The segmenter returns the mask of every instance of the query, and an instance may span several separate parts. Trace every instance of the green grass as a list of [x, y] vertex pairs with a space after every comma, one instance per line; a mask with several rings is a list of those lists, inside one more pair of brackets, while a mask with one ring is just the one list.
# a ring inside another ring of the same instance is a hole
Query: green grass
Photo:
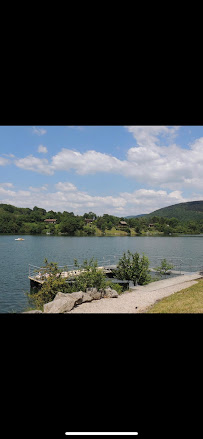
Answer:
[[154, 305], [149, 308], [148, 309], [147, 313], [203, 313], [203, 279], [200, 279], [197, 284], [182, 290], [171, 295], [159, 301]]
[[113, 226], [110, 230], [106, 229], [105, 231], [105, 235], [108, 236], [115, 236], [113, 235], [121, 236], [125, 236], [127, 235], [126, 231], [122, 230], [116, 230], [115, 226], [114, 228]]

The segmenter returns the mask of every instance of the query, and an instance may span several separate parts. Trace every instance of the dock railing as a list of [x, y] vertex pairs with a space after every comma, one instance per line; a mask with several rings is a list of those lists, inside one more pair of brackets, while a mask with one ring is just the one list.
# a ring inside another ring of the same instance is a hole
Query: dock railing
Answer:
[[[170, 271], [177, 274], [182, 274], [185, 272], [203, 272], [203, 261], [198, 261], [198, 264], [194, 265], [194, 260], [191, 258], [167, 257], [148, 257], [149, 261], [149, 268], [153, 270], [160, 266], [161, 266], [161, 262], [165, 259], [170, 264], [174, 266]], [[102, 259], [96, 261], [99, 268], [103, 267], [107, 273], [111, 269], [116, 269], [118, 263], [123, 254], [115, 254], [113, 255], [107, 255]], [[29, 278], [35, 280], [45, 280], [47, 277], [47, 271], [46, 267], [42, 267], [29, 264]], [[67, 273], [67, 271], [70, 273], [75, 273], [80, 271], [75, 265], [71, 265], [67, 264], [66, 266], [58, 266], [59, 270], [59, 273]], [[80, 267], [82, 264], [79, 263]]]
[[[29, 264], [29, 279], [40, 282], [46, 280], [49, 275], [48, 271], [46, 267], [34, 266], [36, 265]], [[58, 265], [59, 272], [56, 274], [61, 274], [63, 278], [64, 277], [68, 277], [68, 273], [70, 275], [79, 274], [81, 271], [80, 267], [79, 270], [75, 265], [61, 266]], [[110, 259], [103, 259], [99, 261], [97, 261], [98, 268], [103, 268], [107, 270], [110, 269], [111, 264], [110, 263]]]

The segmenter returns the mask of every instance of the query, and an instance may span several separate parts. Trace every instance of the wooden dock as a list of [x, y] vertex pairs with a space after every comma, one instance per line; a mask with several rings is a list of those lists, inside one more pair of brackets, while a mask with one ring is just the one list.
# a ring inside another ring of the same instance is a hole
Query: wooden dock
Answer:
[[[196, 267], [192, 266], [192, 259], [187, 257], [184, 261], [179, 258], [169, 258], [169, 262], [173, 264], [173, 268], [174, 269], [170, 270], [172, 274], [176, 275], [192, 273], [199, 271], [203, 271], [203, 267]], [[50, 275], [46, 272], [46, 268], [42, 267], [36, 266], [29, 264], [29, 277], [31, 287], [38, 287], [46, 281]], [[122, 255], [119, 254], [115, 255], [106, 255], [107, 259], [103, 258], [103, 260], [97, 261], [98, 265], [97, 269], [102, 270], [104, 274], [108, 277], [113, 277], [113, 272], [117, 267], [119, 259]], [[66, 280], [66, 282], [73, 282], [75, 277], [86, 270], [83, 269], [76, 269], [75, 265], [68, 265], [69, 269], [65, 266], [58, 266], [59, 272], [56, 276], [60, 276]], [[162, 257], [155, 257], [150, 260], [149, 271], [156, 271], [154, 267], [160, 266], [161, 260], [166, 259]], [[187, 271], [183, 270], [183, 268], [189, 269]]]
[[[29, 264], [29, 275], [28, 277], [30, 281], [30, 284], [31, 288], [34, 287], [42, 285], [48, 279], [51, 274], [47, 273], [45, 268], [39, 267]], [[85, 269], [79, 270], [73, 270], [61, 271], [55, 275], [58, 277], [60, 276], [68, 282], [70, 281], [71, 282], [74, 278], [80, 274], [85, 271]], [[113, 264], [109, 265], [106, 265], [97, 267], [98, 270], [102, 270], [104, 274], [105, 274], [110, 277], [112, 273], [112, 270], [116, 269], [117, 265]], [[63, 267], [59, 267], [60, 269], [65, 268]]]

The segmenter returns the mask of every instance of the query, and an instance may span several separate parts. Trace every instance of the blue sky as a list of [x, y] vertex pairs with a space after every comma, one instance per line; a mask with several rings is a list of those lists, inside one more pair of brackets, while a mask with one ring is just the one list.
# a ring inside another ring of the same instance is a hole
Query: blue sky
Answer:
[[203, 199], [203, 126], [35, 126], [0, 126], [0, 203], [12, 204], [21, 207], [42, 207], [47, 210], [64, 211], [72, 211], [76, 214], [82, 214], [92, 211], [99, 215], [107, 213], [119, 216], [134, 215], [151, 212], [162, 207], [183, 202]]

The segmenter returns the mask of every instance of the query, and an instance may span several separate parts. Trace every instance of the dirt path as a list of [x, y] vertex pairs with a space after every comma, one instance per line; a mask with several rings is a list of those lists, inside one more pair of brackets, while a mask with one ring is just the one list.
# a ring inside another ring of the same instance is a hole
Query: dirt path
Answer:
[[95, 300], [91, 302], [84, 303], [72, 309], [69, 313], [136, 313], [145, 312], [148, 307], [157, 301], [174, 293], [197, 283], [196, 279], [203, 277], [197, 273], [194, 274], [184, 275], [151, 283], [145, 286], [139, 286], [135, 287], [129, 291], [124, 293], [117, 298], [114, 298]]

